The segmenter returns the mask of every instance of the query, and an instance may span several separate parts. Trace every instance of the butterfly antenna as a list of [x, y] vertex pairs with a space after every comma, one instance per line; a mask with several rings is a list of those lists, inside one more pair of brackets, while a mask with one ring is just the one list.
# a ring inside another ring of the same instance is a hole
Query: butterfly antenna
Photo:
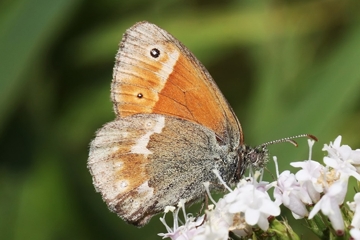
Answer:
[[267, 142], [262, 144], [262, 145], [260, 146], [265, 147], [269, 145], [285, 142], [288, 142], [292, 144], [296, 147], [298, 146], [297, 142], [295, 141], [294, 140], [294, 139], [299, 138], [306, 138], [304, 137], [311, 139], [315, 141], [319, 141], [318, 140], [314, 135], [308, 134], [302, 134], [300, 135], [294, 136], [280, 139]]

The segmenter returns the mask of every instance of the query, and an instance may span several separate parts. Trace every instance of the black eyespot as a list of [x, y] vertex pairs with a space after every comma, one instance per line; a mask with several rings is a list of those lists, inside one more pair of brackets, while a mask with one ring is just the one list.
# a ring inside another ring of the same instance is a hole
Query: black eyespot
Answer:
[[158, 58], [160, 56], [160, 52], [157, 48], [153, 48], [150, 52], [150, 55], [154, 58]]
[[143, 94], [142, 93], [138, 93], [137, 96], [138, 98], [142, 98], [143, 96]]

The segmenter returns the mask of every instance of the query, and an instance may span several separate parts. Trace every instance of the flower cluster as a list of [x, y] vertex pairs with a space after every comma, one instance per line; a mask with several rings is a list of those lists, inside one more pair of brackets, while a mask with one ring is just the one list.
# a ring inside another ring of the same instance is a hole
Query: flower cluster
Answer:
[[[216, 202], [211, 197], [209, 190], [209, 183], [204, 184], [208, 192], [209, 197], [213, 204], [208, 206], [204, 216], [197, 218], [185, 213], [184, 200], [180, 201], [178, 208], [170, 207], [166, 209], [165, 213], [172, 211], [174, 220], [173, 227], [169, 227], [164, 220], [165, 215], [161, 220], [169, 232], [158, 235], [175, 240], [191, 239], [198, 240], [212, 239], [227, 240], [230, 232], [240, 237], [258, 236], [266, 236], [266, 232], [272, 235], [277, 234], [288, 239], [298, 239], [298, 237], [285, 222], [278, 221], [273, 217], [280, 216], [280, 206], [283, 205], [291, 211], [295, 219], [306, 218], [310, 228], [322, 239], [337, 236], [342, 236], [354, 239], [360, 239], [360, 193], [355, 193], [354, 202], [348, 202], [347, 205], [343, 205], [348, 186], [348, 181], [351, 176], [360, 181], [360, 149], [352, 150], [348, 145], [341, 145], [341, 135], [334, 141], [324, 145], [323, 150], [328, 154], [323, 158], [324, 165], [311, 159], [311, 152], [314, 141], [309, 139], [309, 146], [310, 150], [309, 159], [304, 161], [291, 163], [292, 167], [301, 168], [298, 172], [294, 174], [287, 170], [279, 174], [277, 162], [275, 157], [277, 180], [272, 183], [261, 181], [261, 172], [250, 173], [250, 177], [241, 180], [233, 191], [222, 180], [217, 170], [213, 171], [229, 192]], [[179, 217], [179, 210], [182, 209], [185, 220], [183, 224]], [[273, 187], [273, 201], [267, 191]], [[324, 237], [325, 232], [330, 235]]]

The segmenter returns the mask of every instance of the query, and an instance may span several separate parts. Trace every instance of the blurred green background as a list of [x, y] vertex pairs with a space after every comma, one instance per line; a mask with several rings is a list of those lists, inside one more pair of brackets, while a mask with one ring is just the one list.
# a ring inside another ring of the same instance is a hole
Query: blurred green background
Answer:
[[[242, 124], [246, 141], [249, 145], [256, 145], [266, 141], [302, 133], [311, 133], [320, 138], [314, 149], [314, 158], [322, 162], [322, 146], [341, 134], [344, 143], [356, 148], [360, 147], [360, 2], [348, 0], [340, 1], [289, 1], [281, 0], [259, 1], [172, 0], [164, 1], [117, 1], [113, 0], [97, 1], [63, 0], [5, 0], [0, 3], [0, 239], [161, 239], [156, 234], [166, 231], [156, 216], [145, 228], [138, 229], [125, 223], [114, 214], [108, 211], [99, 194], [94, 191], [91, 178], [86, 166], [89, 143], [97, 129], [114, 118], [110, 96], [110, 85], [115, 54], [124, 31], [138, 21], [147, 20], [156, 24], [170, 32], [187, 46], [208, 69], [237, 114]], [[291, 161], [308, 159], [308, 147], [305, 139], [298, 139], [299, 147], [295, 149], [290, 143], [270, 146], [271, 153], [277, 156], [281, 163], [280, 170], [288, 169]], [[312, 235], [305, 232], [304, 222], [296, 221], [293, 226], [299, 233], [313, 239]], [[269, 170], [273, 169], [274, 163], [269, 163]]]

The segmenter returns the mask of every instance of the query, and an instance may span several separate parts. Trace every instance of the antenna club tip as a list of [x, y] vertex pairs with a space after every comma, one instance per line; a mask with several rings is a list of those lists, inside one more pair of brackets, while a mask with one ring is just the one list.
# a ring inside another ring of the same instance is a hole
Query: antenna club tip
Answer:
[[318, 140], [318, 138], [311, 134], [307, 134], [308, 137], [313, 140], [317, 142]]

